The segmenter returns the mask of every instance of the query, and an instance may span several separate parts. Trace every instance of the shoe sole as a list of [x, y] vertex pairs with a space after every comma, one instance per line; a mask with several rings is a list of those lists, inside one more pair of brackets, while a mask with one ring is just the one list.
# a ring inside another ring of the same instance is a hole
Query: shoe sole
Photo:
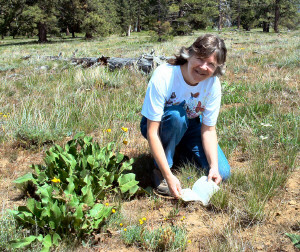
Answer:
[[153, 189], [153, 193], [157, 196], [168, 199], [177, 199], [175, 197], [167, 194], [163, 193], [156, 189]]

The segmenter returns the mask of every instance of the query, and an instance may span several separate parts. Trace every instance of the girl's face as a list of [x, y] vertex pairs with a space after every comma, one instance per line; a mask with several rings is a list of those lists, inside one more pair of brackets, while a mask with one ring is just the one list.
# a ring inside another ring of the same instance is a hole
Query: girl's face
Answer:
[[218, 66], [215, 54], [214, 52], [212, 55], [207, 58], [202, 58], [197, 55], [194, 55], [190, 57], [187, 61], [182, 67], [182, 72], [184, 79], [188, 84], [193, 86], [198, 84], [200, 82], [212, 76]]

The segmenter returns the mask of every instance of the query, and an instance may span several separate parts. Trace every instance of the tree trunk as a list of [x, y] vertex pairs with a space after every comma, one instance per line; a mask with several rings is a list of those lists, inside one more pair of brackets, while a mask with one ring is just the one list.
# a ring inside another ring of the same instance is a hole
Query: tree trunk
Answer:
[[237, 22], [237, 29], [241, 28], [240, 27], [241, 21], [241, 15], [240, 11], [241, 13], [240, 6], [240, 0], [238, 0], [237, 13], [238, 11]]
[[141, 0], [139, 0], [138, 3], [138, 14], [137, 23], [137, 27], [136, 28], [137, 32], [140, 32], [141, 30], [140, 20], [141, 12]]
[[131, 34], [131, 25], [129, 25], [127, 33], [127, 36], [130, 36]]
[[39, 22], [38, 25], [38, 35], [39, 39], [38, 42], [42, 42], [41, 43], [49, 41], [47, 39], [47, 33], [46, 24], [44, 23]]
[[69, 36], [70, 34], [69, 28], [67, 26], [66, 32], [66, 36]]
[[75, 32], [73, 31], [70, 33], [72, 34], [72, 38], [75, 38]]
[[274, 31], [277, 33], [279, 33], [279, 29], [278, 25], [279, 26], [280, 10], [280, 0], [275, 0], [275, 12], [274, 27]]
[[92, 33], [88, 32], [86, 32], [85, 38], [88, 39], [92, 39], [93, 38]]
[[182, 0], [178, 0], [179, 9], [178, 14], [178, 18], [179, 18], [183, 17], [184, 13], [183, 11]]
[[218, 24], [218, 31], [221, 31], [222, 27], [222, 5], [221, 7], [222, 3], [221, 4], [222, 0], [219, 0], [218, 11], [219, 11]]
[[264, 21], [263, 24], [263, 32], [269, 32], [269, 28], [270, 24], [268, 22]]

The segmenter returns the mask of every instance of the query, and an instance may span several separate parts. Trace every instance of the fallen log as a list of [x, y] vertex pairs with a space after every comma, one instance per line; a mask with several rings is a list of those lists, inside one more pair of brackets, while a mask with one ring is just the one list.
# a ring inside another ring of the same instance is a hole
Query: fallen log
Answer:
[[[81, 65], [82, 67], [101, 66], [99, 65], [107, 66], [111, 71], [118, 69], [126, 67], [132, 67], [140, 70], [146, 73], [151, 73], [152, 69], [165, 62], [172, 57], [158, 56], [154, 56], [154, 50], [149, 54], [145, 54], [137, 58], [129, 58], [107, 57], [102, 55], [101, 57], [83, 57], [79, 58], [75, 57], [76, 51], [73, 54], [71, 58], [63, 58], [61, 53], [57, 56], [45, 56], [41, 58], [48, 60], [58, 60], [69, 61], [75, 65]], [[21, 59], [28, 59], [30, 56], [25, 56]]]

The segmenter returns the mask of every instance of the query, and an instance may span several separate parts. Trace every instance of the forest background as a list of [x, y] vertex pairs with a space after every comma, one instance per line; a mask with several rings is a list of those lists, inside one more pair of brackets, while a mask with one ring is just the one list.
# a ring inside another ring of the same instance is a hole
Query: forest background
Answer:
[[261, 27], [264, 32], [269, 32], [272, 26], [275, 32], [279, 32], [280, 27], [290, 29], [296, 28], [299, 23], [299, 0], [267, 0], [262, 2], [257, 0], [220, 0], [216, 1], [192, 0], [177, 0], [173, 1], [161, 0], [40, 0], [0, 0], [0, 31], [2, 38], [9, 35], [15, 37], [21, 35], [31, 37], [37, 34], [40, 42], [47, 42], [47, 35], [63, 36], [71, 33], [73, 38], [78, 33], [84, 33], [86, 38], [91, 38], [95, 36], [107, 36], [113, 34], [117, 34], [130, 36], [130, 31], [154, 31], [156, 35], [154, 38], [160, 41], [165, 40], [175, 35], [188, 35], [194, 30], [210, 27], [220, 30], [224, 27], [236, 25], [237, 29], [242, 28], [248, 31], [253, 28]]

